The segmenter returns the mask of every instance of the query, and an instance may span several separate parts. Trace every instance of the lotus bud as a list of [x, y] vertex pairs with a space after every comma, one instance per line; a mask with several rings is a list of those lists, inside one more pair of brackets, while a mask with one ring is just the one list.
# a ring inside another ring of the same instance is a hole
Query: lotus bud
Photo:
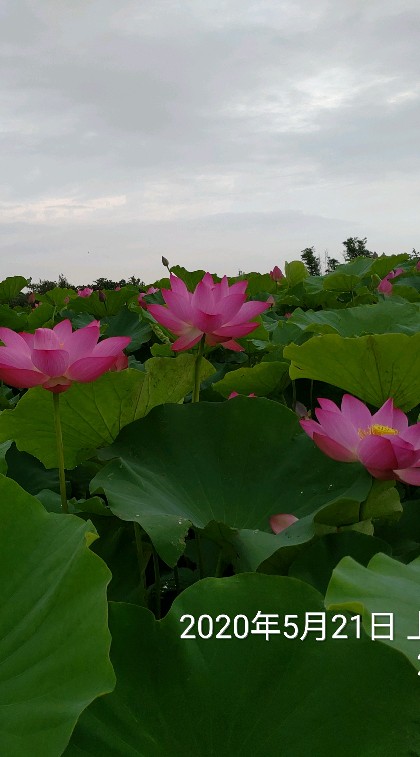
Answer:
[[284, 278], [284, 275], [281, 270], [278, 266], [274, 266], [273, 270], [269, 274], [273, 281], [278, 282], [283, 278]]

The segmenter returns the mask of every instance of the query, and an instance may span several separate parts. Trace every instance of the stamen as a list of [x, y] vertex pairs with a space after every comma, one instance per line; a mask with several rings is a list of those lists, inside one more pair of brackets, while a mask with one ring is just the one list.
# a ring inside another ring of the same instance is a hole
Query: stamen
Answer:
[[366, 429], [358, 429], [358, 434], [361, 439], [368, 435], [375, 435], [379, 436], [388, 435], [399, 435], [399, 430], [384, 425], [378, 424], [374, 424]]

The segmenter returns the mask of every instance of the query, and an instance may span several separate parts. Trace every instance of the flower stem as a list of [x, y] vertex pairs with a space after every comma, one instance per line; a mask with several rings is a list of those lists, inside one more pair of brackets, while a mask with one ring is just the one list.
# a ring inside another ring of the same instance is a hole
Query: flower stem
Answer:
[[56, 437], [57, 452], [61, 502], [63, 512], [68, 513], [68, 507], [66, 491], [64, 460], [64, 454], [62, 434], [60, 414], [59, 403], [59, 393], [53, 393], [54, 418]]
[[200, 371], [201, 363], [203, 355], [204, 347], [205, 336], [204, 333], [199, 343], [198, 351], [196, 357], [194, 375], [194, 387], [193, 391], [192, 402], [199, 402], [200, 382]]
[[161, 618], [161, 590], [162, 590], [160, 573], [159, 560], [155, 547], [152, 545], [153, 553], [153, 561], [155, 581], [154, 587], [155, 591], [156, 607], [156, 618], [159, 619]]
[[151, 323], [150, 322], [150, 326], [153, 331], [163, 344], [171, 344], [171, 341], [168, 336], [166, 336], [162, 330], [158, 325], [159, 324]]

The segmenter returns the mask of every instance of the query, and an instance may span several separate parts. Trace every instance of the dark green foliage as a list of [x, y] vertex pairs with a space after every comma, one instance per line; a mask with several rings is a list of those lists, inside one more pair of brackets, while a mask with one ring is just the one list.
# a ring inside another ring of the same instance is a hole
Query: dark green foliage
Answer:
[[361, 239], [357, 237], [350, 237], [342, 243], [344, 245], [345, 249], [344, 257], [347, 263], [361, 256], [370, 257], [370, 258], [374, 257], [374, 253], [370, 251], [366, 248], [367, 238]]
[[321, 268], [319, 256], [317, 257], [315, 253], [315, 249], [313, 245], [304, 249], [301, 253], [301, 258], [305, 264], [308, 271], [311, 275], [317, 276], [321, 275]]
[[326, 267], [327, 265], [325, 273], [327, 274], [333, 272], [337, 267], [341, 263], [335, 258], [331, 258], [327, 256]]

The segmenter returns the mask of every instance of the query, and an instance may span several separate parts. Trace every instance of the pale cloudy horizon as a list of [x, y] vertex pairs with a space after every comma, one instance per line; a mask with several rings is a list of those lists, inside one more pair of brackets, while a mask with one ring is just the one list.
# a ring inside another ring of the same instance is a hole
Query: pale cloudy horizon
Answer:
[[149, 283], [163, 275], [162, 254], [173, 264], [235, 275], [239, 269], [264, 271], [299, 257], [305, 247], [314, 245], [317, 253], [342, 259], [342, 241], [350, 236], [367, 237], [369, 249], [388, 254], [420, 248], [418, 213], [420, 196], [418, 134], [420, 92], [418, 39], [420, 8], [417, 0], [319, 0], [255, 0], [154, 0], [153, 4], [135, 0], [76, 0], [66, 5], [55, 0], [3, 0], [0, 8], [1, 122], [0, 230], [2, 239], [1, 277], [19, 274], [37, 279], [57, 279], [61, 272], [73, 283], [91, 282], [100, 277], [119, 279], [135, 275]]

